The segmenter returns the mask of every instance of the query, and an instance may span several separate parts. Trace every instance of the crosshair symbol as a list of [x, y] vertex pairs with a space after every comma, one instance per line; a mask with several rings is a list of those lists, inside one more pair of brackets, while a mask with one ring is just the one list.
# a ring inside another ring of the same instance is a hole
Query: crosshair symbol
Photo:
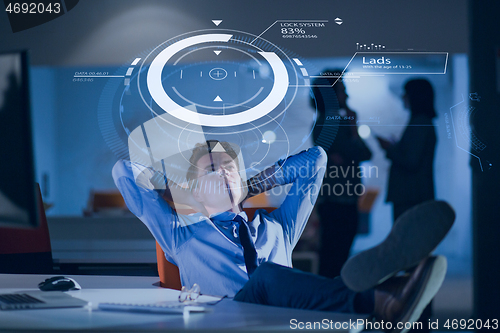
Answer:
[[212, 68], [214, 69], [210, 70], [209, 75], [212, 79], [217, 80], [222, 80], [226, 78], [227, 76], [227, 71], [222, 68]]

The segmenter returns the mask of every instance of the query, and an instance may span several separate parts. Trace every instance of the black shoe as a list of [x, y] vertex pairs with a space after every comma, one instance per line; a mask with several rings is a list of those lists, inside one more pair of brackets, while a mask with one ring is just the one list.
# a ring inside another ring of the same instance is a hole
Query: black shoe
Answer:
[[341, 277], [345, 284], [352, 290], [359, 292], [373, 288], [402, 270], [406, 270], [415, 266], [432, 252], [443, 239], [452, 226], [455, 219], [455, 213], [449, 204], [443, 201], [429, 201], [418, 205], [408, 210], [397, 219], [391, 231], [384, 241], [375, 247], [362, 252], [350, 258], [342, 268]]
[[411, 329], [423, 329], [429, 323], [416, 323], [424, 309], [428, 305], [439, 289], [444, 279], [446, 272], [446, 258], [442, 256], [432, 256], [423, 260], [412, 273], [405, 276], [397, 276], [389, 279], [375, 288], [375, 304], [374, 315], [376, 322], [383, 323], [385, 332], [396, 333], [400, 332], [404, 333]]

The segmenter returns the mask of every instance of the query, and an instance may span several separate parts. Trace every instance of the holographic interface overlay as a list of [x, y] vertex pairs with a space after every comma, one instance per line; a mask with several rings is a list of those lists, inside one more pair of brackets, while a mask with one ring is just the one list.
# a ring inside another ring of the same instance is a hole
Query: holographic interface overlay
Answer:
[[[255, 37], [242, 34], [203, 31], [203, 33], [188, 34], [170, 40], [155, 48], [142, 62], [137, 79], [138, 90], [145, 105], [156, 115], [167, 114], [165, 120], [178, 127], [180, 122], [217, 128], [232, 127], [232, 132], [248, 130], [251, 122], [253, 127], [259, 127], [282, 116], [293, 101], [297, 93], [299, 78], [293, 62], [283, 51], [269, 42], [257, 41], [250, 43]], [[147, 66], [147, 74], [141, 70]]]
[[[239, 172], [242, 182], [264, 170], [278, 160], [305, 149], [311, 145], [310, 137], [318, 117], [314, 93], [312, 106], [305, 109], [294, 104], [298, 93], [309, 97], [311, 86], [310, 73], [316, 72], [305, 60], [289, 51], [285, 51], [267, 40], [244, 32], [221, 29], [210, 29], [183, 34], [161, 44], [150, 52], [139, 55], [117, 72], [122, 78], [110, 78], [101, 97], [99, 109], [99, 124], [105, 140], [118, 157], [128, 159], [153, 172], [161, 173], [170, 181], [184, 188], [191, 188], [186, 179], [186, 171], [191, 165], [189, 160], [195, 146], [211, 140], [230, 143], [239, 148]], [[323, 127], [320, 134], [326, 148], [335, 138], [336, 126]], [[211, 183], [205, 182], [212, 192]], [[329, 88], [327, 94], [335, 94]]]

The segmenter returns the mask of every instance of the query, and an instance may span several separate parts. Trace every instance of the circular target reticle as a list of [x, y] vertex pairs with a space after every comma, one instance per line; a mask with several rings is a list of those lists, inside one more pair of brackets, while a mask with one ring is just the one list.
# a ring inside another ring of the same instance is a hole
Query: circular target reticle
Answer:
[[[138, 90], [145, 105], [156, 115], [167, 114], [164, 118], [175, 126], [183, 126], [182, 122], [207, 127], [222, 127], [234, 132], [261, 126], [281, 116], [293, 101], [297, 92], [298, 75], [294, 64], [286, 53], [270, 42], [244, 32], [218, 29], [198, 31], [182, 35], [163, 43], [156, 48], [143, 60], [137, 78]], [[233, 128], [253, 122], [251, 127]]]

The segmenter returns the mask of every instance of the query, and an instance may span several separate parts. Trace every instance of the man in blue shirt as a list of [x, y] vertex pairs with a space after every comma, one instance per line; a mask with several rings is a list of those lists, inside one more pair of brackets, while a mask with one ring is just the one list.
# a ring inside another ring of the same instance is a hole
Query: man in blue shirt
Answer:
[[[250, 180], [251, 185], [243, 184], [240, 175], [236, 149], [227, 143], [221, 142], [225, 152], [209, 152], [209, 145], [200, 145], [193, 151], [188, 172], [189, 190], [172, 183], [166, 186], [156, 179], [154, 172], [135, 163], [120, 160], [113, 169], [113, 177], [129, 208], [149, 229], [164, 251], [168, 261], [178, 266], [182, 285], [189, 286], [197, 283], [205, 294], [234, 296], [248, 280], [248, 276], [240, 240], [238, 234], [239, 222], [233, 220], [237, 214], [247, 220], [247, 216], [241, 209], [241, 203], [246, 197], [247, 188], [251, 196], [274, 186], [292, 184], [288, 195], [281, 207], [270, 213], [259, 209], [252, 221], [247, 222], [258, 256], [258, 262], [270, 261], [288, 267], [292, 266], [291, 256], [294, 247], [298, 241], [314, 205], [324, 175], [326, 158], [322, 148], [315, 147], [277, 163], [259, 175], [262, 181]], [[195, 213], [187, 215], [177, 214], [167, 201], [174, 201], [175, 205], [184, 204], [194, 209]]]
[[[389, 276], [407, 267], [411, 263], [401, 261], [398, 267], [388, 267], [375, 272], [380, 276], [373, 282], [361, 283], [351, 271], [360, 270], [360, 274], [364, 276], [363, 267], [372, 255], [357, 257], [349, 267], [344, 278], [345, 282], [353, 281], [349, 289], [340, 278], [330, 279], [306, 273], [290, 268], [292, 251], [299, 239], [317, 198], [325, 170], [326, 154], [322, 148], [314, 147], [280, 161], [245, 183], [241, 178], [237, 147], [227, 142], [212, 142], [198, 146], [193, 150], [187, 175], [187, 184], [181, 186], [170, 181], [162, 175], [136, 163], [120, 160], [113, 169], [113, 177], [129, 208], [149, 229], [164, 251], [167, 259], [178, 266], [182, 284], [189, 287], [197, 283], [205, 294], [234, 296], [234, 300], [278, 306], [355, 313], [376, 313], [377, 319], [391, 321], [412, 319], [423, 303], [428, 303], [441, 284], [446, 269], [443, 257], [428, 257], [429, 249], [417, 254], [417, 258], [412, 258], [411, 266], [419, 265], [410, 276], [393, 278], [376, 289], [372, 289]], [[278, 186], [292, 184], [287, 196], [280, 208], [270, 213], [263, 210], [258, 210], [253, 221], [247, 221], [247, 216], [241, 209], [241, 203], [246, 198]], [[177, 214], [167, 201], [172, 200], [177, 204], [192, 206], [195, 212], [189, 215]]]

